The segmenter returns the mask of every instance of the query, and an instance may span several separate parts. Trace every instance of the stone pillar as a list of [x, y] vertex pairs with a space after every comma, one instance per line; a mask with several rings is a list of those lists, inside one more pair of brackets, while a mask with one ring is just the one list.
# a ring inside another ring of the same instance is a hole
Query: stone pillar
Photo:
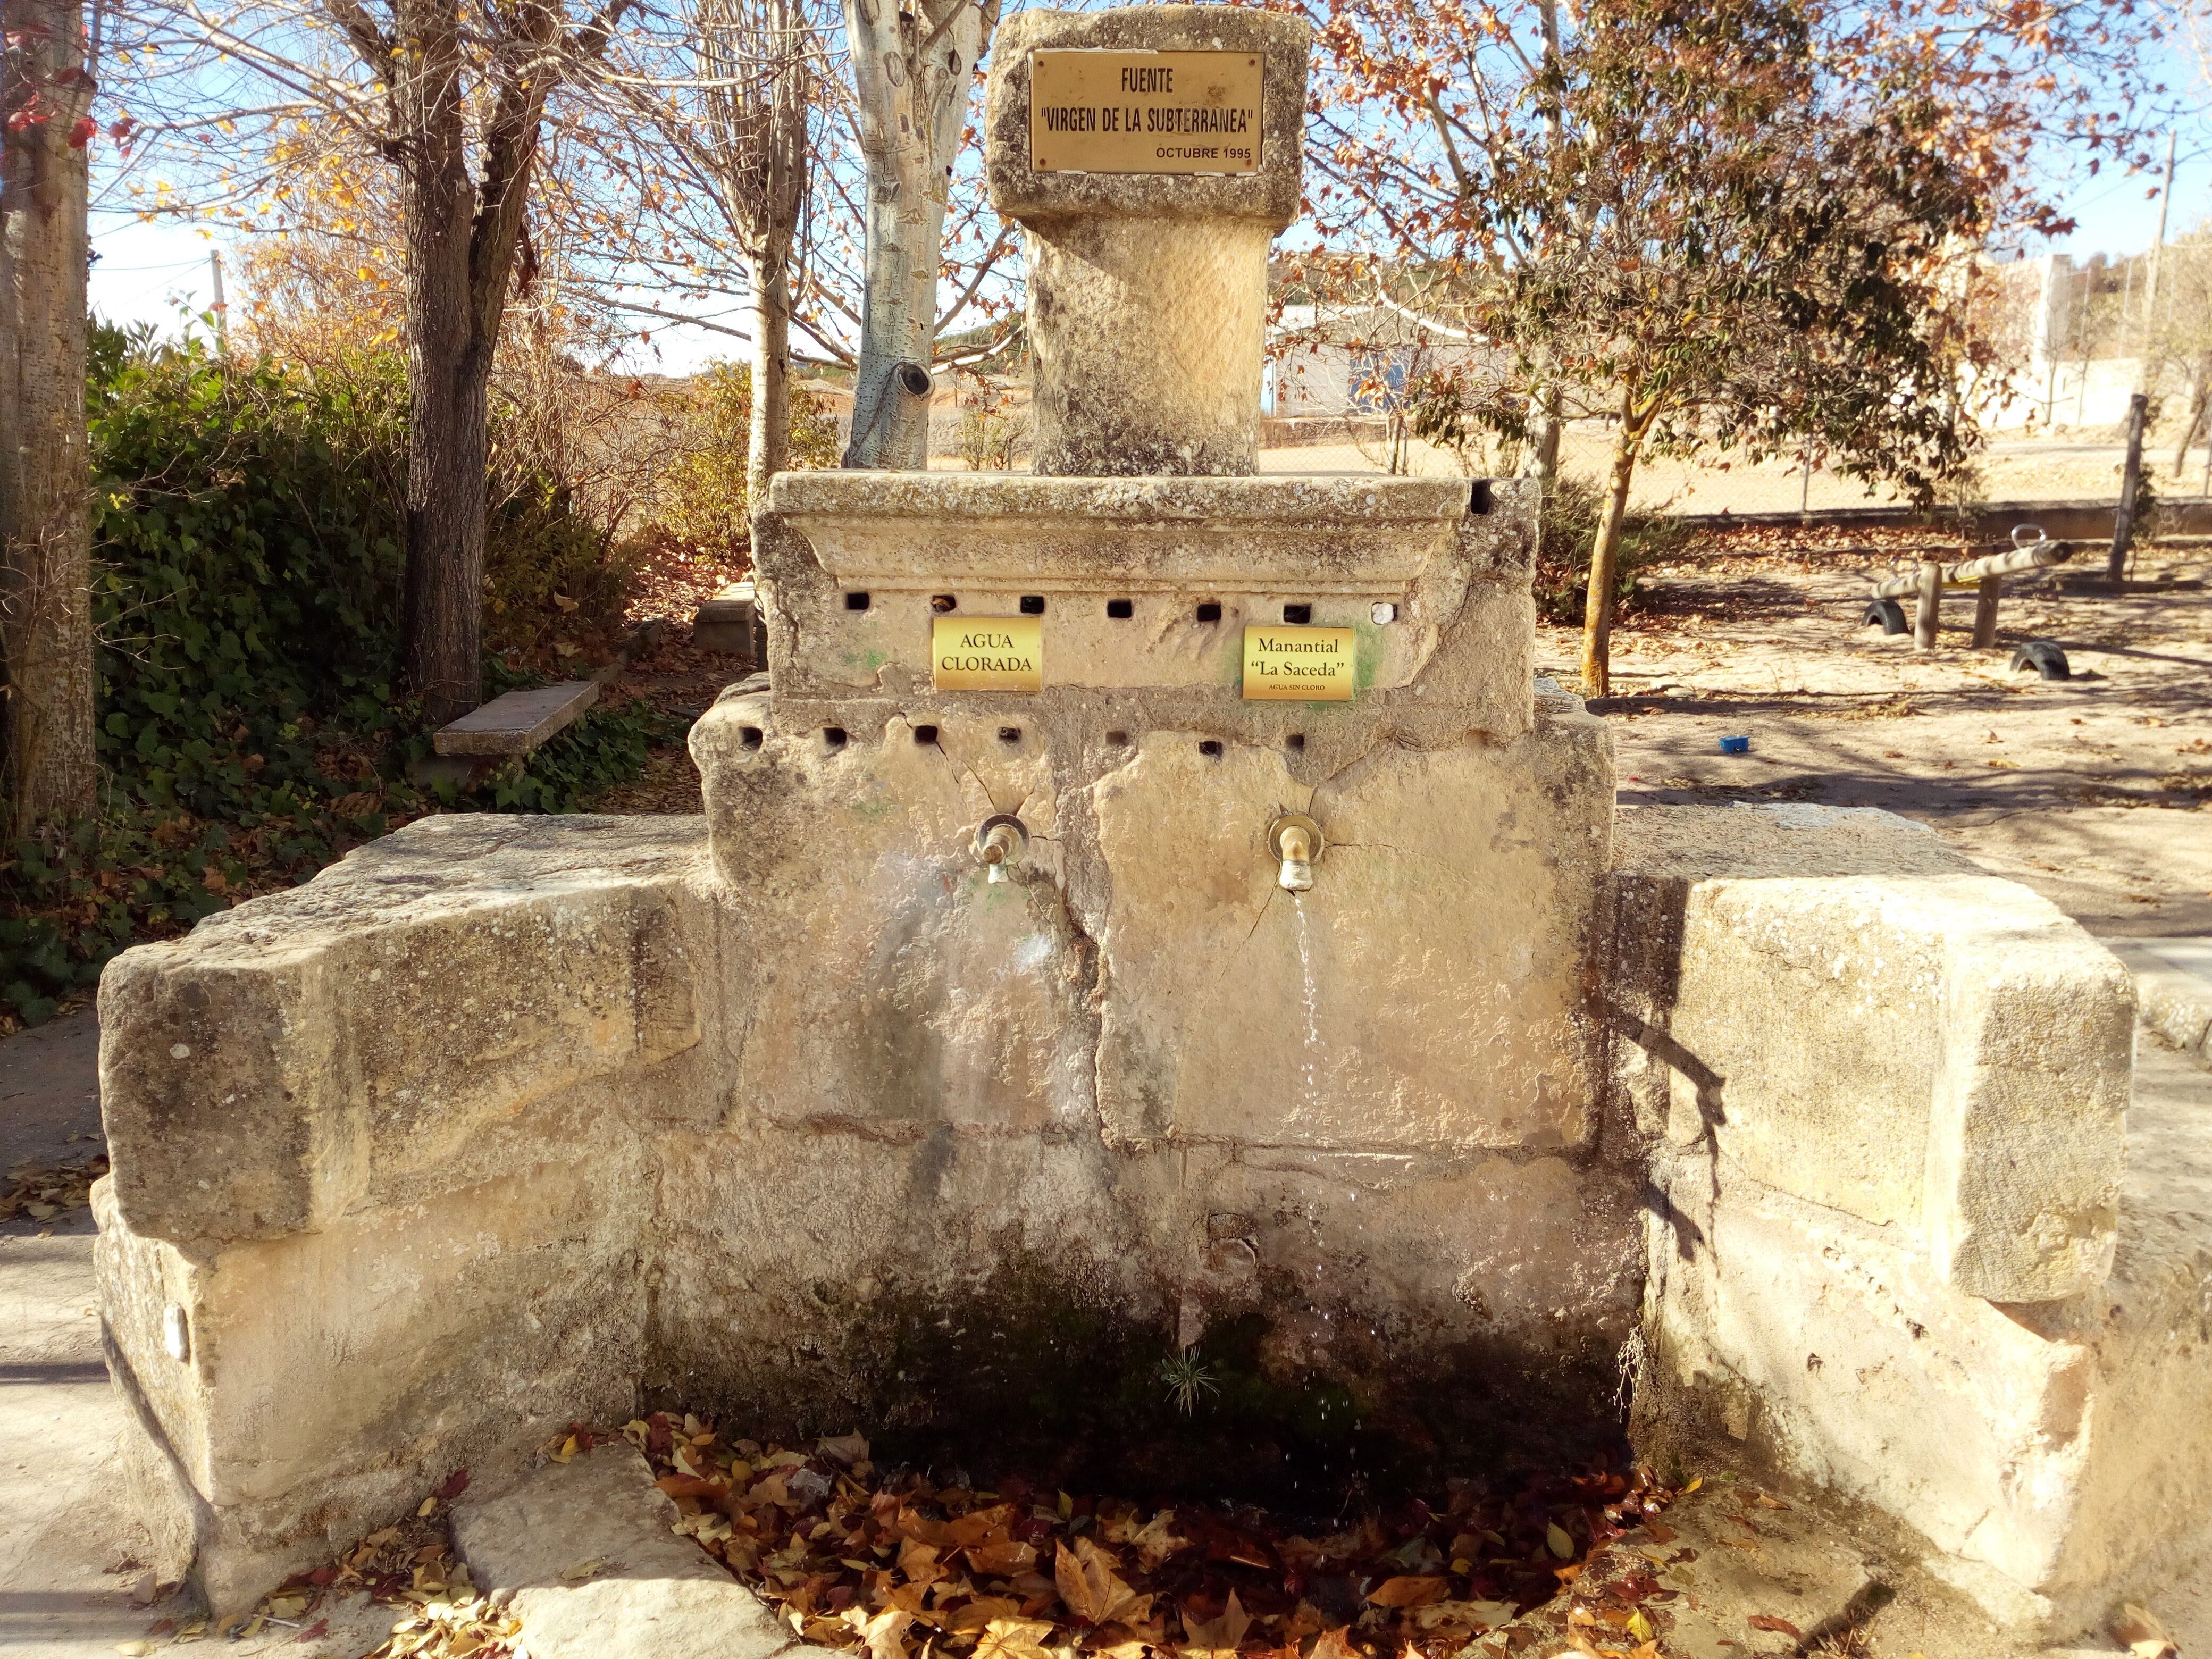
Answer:
[[[995, 43], [988, 95], [987, 163], [994, 205], [1025, 227], [1035, 426], [1033, 471], [1051, 475], [1242, 475], [1255, 471], [1270, 242], [1298, 213], [1310, 27], [1297, 17], [1218, 5], [1169, 5], [1094, 14], [1029, 10], [1007, 21]], [[1032, 108], [1037, 54], [1097, 53], [1089, 64], [1064, 57], [1047, 66]]]

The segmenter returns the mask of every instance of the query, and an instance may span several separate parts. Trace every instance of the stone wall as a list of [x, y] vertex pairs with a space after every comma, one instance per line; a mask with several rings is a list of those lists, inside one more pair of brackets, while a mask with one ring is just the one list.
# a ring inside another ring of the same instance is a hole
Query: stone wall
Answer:
[[2201, 1491], [2212, 1456], [2198, 1429], [2212, 1405], [2201, 1252], [2187, 1224], [2189, 1155], [2130, 1126], [2133, 986], [2112, 956], [2039, 896], [1978, 871], [1924, 830], [1885, 813], [1805, 807], [1624, 809], [1617, 852], [1614, 975], [1607, 994], [1620, 1086], [1653, 1150], [1636, 1440], [1647, 1455], [1744, 1465], [1847, 1502], [2022, 1633], [2062, 1638], [2101, 1623], [2117, 1595], [2204, 1528], [2181, 1493]]

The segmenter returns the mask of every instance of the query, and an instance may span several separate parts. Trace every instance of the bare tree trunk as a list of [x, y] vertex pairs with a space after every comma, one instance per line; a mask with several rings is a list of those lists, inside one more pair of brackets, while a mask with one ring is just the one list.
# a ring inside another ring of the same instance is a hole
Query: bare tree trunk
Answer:
[[1620, 532], [1640, 446], [1641, 428], [1632, 425], [1625, 398], [1623, 421], [1614, 445], [1607, 501], [1592, 548], [1587, 592], [1582, 669], [1583, 693], [1589, 696], [1609, 696], [1609, 641]]
[[750, 284], [751, 389], [747, 463], [747, 499], [750, 513], [756, 516], [764, 508], [769, 479], [787, 465], [789, 442], [789, 349], [790, 309], [787, 239], [784, 246], [763, 257], [746, 260]]
[[1547, 380], [1540, 385], [1535, 399], [1537, 412], [1534, 423], [1531, 473], [1540, 484], [1540, 503], [1547, 511], [1557, 485], [1563, 420], [1561, 395], [1557, 386]]
[[949, 175], [964, 119], [971, 76], [999, 18], [999, 0], [926, 0], [906, 9], [893, 0], [844, 0], [857, 96], [860, 140], [866, 167], [866, 246], [861, 341], [855, 380], [853, 431], [842, 462], [848, 467], [926, 468], [937, 287]]
[[406, 514], [407, 553], [403, 631], [406, 682], [422, 699], [428, 721], [441, 725], [475, 707], [481, 699], [481, 631], [488, 447], [487, 400], [493, 343], [478, 338], [471, 299], [471, 231], [477, 197], [469, 165], [458, 14], [419, 3], [401, 12], [412, 64], [399, 89], [413, 143], [405, 167], [405, 293], [410, 398]]
[[0, 0], [5, 58], [0, 58], [0, 652], [8, 672], [5, 730], [11, 827], [91, 811], [95, 788], [85, 382], [88, 105], [94, 86], [84, 64], [83, 19], [78, 0]]
[[[481, 702], [481, 648], [489, 452], [488, 392], [548, 95], [570, 56], [597, 58], [629, 0], [611, 0], [581, 33], [562, 40], [561, 14], [546, 5], [516, 12], [517, 32], [501, 40], [509, 72], [482, 89], [474, 110], [467, 94], [460, 14], [441, 0], [404, 0], [397, 9], [398, 40], [385, 40], [349, 0], [325, 0], [368, 66], [386, 80], [397, 135], [386, 147], [403, 172], [410, 409], [406, 571], [403, 625], [405, 683], [422, 697], [428, 722], [443, 725]], [[471, 174], [469, 133], [478, 124], [481, 167]]]

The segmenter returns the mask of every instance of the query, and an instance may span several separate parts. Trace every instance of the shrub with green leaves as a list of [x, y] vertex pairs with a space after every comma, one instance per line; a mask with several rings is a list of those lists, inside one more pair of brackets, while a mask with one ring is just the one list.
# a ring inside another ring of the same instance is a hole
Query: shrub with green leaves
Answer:
[[[395, 693], [403, 548], [405, 387], [398, 359], [371, 354], [312, 373], [271, 361], [221, 362], [201, 341], [164, 346], [103, 326], [94, 331], [88, 389], [100, 806], [91, 819], [34, 827], [0, 856], [0, 1000], [34, 1024], [132, 939], [175, 932], [242, 896], [304, 881], [349, 848], [439, 805], [404, 781], [405, 762], [430, 747], [414, 708]], [[441, 804], [463, 810], [562, 811], [638, 773], [663, 721], [647, 710], [599, 709], [533, 756], [526, 768]], [[507, 574], [537, 560], [567, 581], [606, 544], [548, 491], [503, 526]]]

